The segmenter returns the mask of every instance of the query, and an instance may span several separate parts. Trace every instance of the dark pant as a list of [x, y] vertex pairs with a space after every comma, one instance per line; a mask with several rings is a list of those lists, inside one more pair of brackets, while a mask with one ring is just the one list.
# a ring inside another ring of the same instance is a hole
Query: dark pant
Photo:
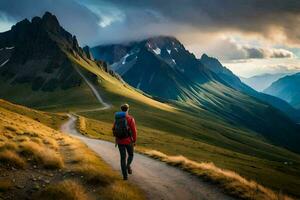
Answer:
[[[130, 165], [133, 159], [133, 150], [134, 152], [133, 145], [131, 144], [126, 145], [124, 144], [118, 144], [118, 146], [120, 154], [120, 158], [121, 166], [123, 177], [126, 177], [127, 179], [127, 167], [130, 167]], [[126, 161], [126, 150], [128, 155], [127, 162], [126, 164]]]

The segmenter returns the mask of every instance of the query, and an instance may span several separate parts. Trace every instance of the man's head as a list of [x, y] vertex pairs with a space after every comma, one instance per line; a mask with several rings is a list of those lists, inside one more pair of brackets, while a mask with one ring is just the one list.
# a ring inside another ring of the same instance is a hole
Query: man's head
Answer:
[[121, 110], [124, 112], [128, 112], [129, 108], [129, 106], [126, 102], [125, 104], [121, 105]]

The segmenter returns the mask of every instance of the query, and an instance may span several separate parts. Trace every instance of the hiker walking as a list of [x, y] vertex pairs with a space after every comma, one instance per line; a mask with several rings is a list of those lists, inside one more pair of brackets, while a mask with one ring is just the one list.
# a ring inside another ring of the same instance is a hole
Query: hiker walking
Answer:
[[[121, 107], [121, 111], [115, 113], [115, 121], [113, 127], [113, 133], [115, 137], [116, 141], [116, 146], [117, 144], [120, 154], [120, 160], [123, 177], [124, 181], [128, 179], [128, 174], [132, 174], [132, 170], [130, 165], [132, 162], [133, 158], [134, 146], [136, 141], [137, 133], [135, 122], [134, 118], [128, 114], [129, 109], [129, 105], [124, 103]], [[126, 154], [128, 154], [128, 157], [126, 161], [126, 158]]]

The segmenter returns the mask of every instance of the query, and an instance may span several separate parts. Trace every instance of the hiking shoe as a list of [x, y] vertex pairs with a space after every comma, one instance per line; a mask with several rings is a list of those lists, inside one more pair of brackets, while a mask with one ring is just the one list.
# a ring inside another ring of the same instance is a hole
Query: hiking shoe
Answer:
[[127, 167], [128, 174], [132, 174], [132, 170], [130, 166]]
[[124, 182], [125, 181], [128, 180], [128, 177], [123, 177]]

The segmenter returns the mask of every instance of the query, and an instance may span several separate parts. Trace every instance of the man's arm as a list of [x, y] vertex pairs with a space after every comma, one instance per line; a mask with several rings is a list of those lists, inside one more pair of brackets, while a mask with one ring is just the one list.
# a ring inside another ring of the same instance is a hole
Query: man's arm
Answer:
[[130, 128], [132, 132], [133, 143], [134, 142], [135, 144], [137, 137], [137, 133], [136, 126], [134, 118], [133, 117], [130, 124]]
[[113, 136], [115, 136], [115, 132], [114, 134], [115, 130], [114, 132], [115, 128], [115, 123], [114, 121], [112, 129], [113, 133]]

